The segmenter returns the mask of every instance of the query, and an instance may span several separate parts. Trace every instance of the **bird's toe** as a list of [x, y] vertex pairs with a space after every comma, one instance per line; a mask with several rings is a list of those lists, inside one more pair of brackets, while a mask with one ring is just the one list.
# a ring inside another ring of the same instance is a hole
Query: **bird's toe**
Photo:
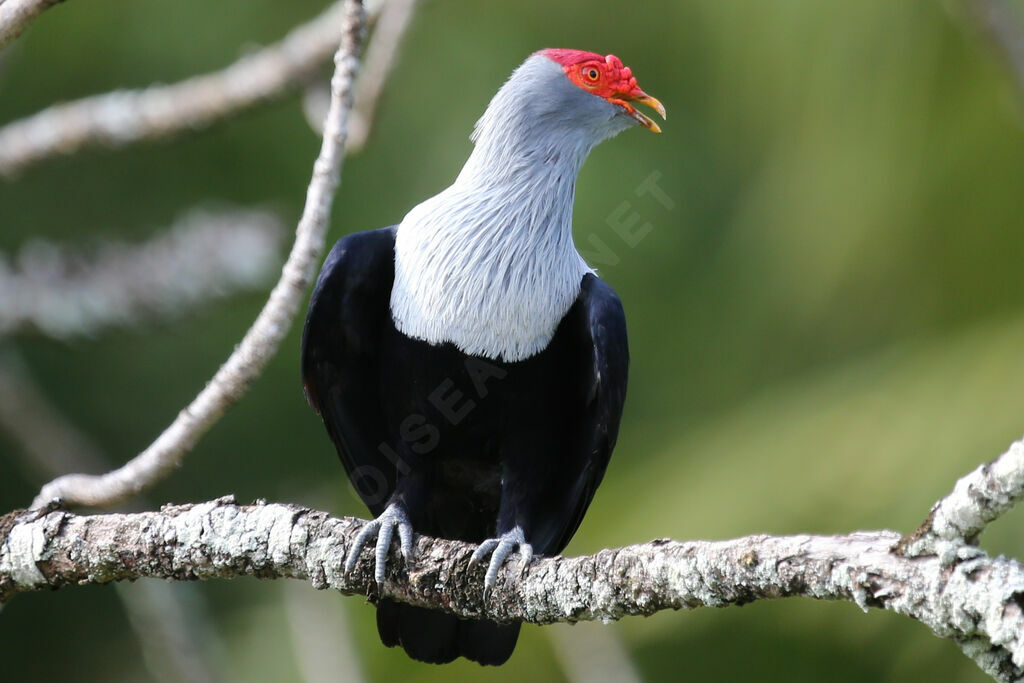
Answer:
[[472, 555], [469, 563], [469, 567], [473, 567], [489, 554], [497, 547], [499, 542], [495, 537], [484, 541], [479, 545]]
[[362, 550], [368, 543], [371, 538], [376, 537], [374, 548], [375, 565], [374, 570], [375, 581], [380, 585], [385, 580], [388, 550], [397, 529], [402, 555], [407, 564], [411, 564], [413, 557], [413, 529], [403, 506], [398, 503], [391, 503], [379, 517], [365, 525], [356, 538], [346, 557], [344, 573], [348, 574], [355, 568]]
[[485, 540], [474, 552], [470, 560], [470, 566], [476, 565], [490, 553], [491, 557], [485, 576], [484, 583], [485, 593], [489, 591], [496, 582], [498, 573], [508, 557], [518, 550], [520, 557], [520, 575], [526, 569], [533, 557], [533, 550], [531, 545], [526, 542], [522, 528], [517, 526], [499, 537]]

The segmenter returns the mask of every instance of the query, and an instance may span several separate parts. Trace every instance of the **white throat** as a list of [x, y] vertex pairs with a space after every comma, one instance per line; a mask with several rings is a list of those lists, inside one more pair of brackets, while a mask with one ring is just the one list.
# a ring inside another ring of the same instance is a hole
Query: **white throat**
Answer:
[[[496, 95], [474, 130], [475, 148], [453, 185], [412, 209], [398, 226], [395, 251], [395, 277], [390, 304], [395, 327], [408, 336], [437, 344], [449, 342], [467, 354], [508, 361], [524, 360], [547, 347], [562, 319], [579, 294], [582, 277], [591, 270], [577, 252], [572, 239], [572, 209], [576, 176], [592, 146], [629, 125], [603, 109], [596, 130], [573, 120], [572, 106], [582, 106], [585, 113], [607, 103], [570, 83], [557, 64], [542, 56], [528, 58]], [[558, 96], [553, 103], [538, 95], [554, 88]]]

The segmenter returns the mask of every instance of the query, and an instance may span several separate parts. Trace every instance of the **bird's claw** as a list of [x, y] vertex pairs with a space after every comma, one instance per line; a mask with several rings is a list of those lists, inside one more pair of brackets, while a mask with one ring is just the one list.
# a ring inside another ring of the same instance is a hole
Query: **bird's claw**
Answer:
[[522, 528], [518, 526], [498, 537], [489, 539], [482, 542], [474, 552], [469, 563], [470, 567], [474, 566], [490, 553], [491, 557], [485, 576], [484, 585], [485, 594], [494, 586], [499, 570], [507, 558], [518, 548], [520, 556], [520, 574], [524, 571], [529, 564], [533, 556], [532, 546], [526, 542]]
[[403, 505], [393, 502], [374, 520], [366, 524], [356, 538], [346, 557], [344, 570], [346, 575], [352, 571], [357, 563], [362, 549], [371, 537], [376, 536], [374, 579], [379, 586], [385, 580], [387, 556], [395, 530], [398, 531], [401, 552], [407, 566], [413, 561], [413, 529]]

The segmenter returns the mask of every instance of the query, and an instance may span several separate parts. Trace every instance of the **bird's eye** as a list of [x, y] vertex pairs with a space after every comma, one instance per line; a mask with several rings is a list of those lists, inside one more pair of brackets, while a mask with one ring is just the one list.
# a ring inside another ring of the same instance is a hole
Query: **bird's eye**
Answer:
[[595, 82], [599, 79], [600, 73], [595, 67], [588, 67], [583, 69], [583, 74], [586, 79], [592, 82]]

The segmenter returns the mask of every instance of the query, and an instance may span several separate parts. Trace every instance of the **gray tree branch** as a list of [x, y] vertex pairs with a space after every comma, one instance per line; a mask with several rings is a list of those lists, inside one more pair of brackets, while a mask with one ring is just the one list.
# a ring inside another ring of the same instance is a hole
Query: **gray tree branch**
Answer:
[[978, 551], [976, 547], [979, 536], [987, 525], [1011, 509], [1024, 495], [1024, 439], [1012, 444], [1006, 452], [991, 462], [982, 465], [958, 481], [950, 494], [935, 504], [923, 524], [913, 533], [901, 540], [898, 551], [909, 556], [938, 555], [946, 565], [958, 559], [966, 559]]
[[0, 604], [20, 593], [50, 588], [151, 577], [188, 580], [245, 576], [304, 579], [318, 589], [334, 589], [344, 593], [388, 597], [461, 615], [541, 624], [595, 620], [607, 621], [669, 609], [739, 605], [762, 599], [797, 596], [853, 602], [863, 609], [885, 609], [919, 620], [939, 636], [952, 639], [997, 680], [1015, 680], [1024, 674], [1024, 566], [1015, 560], [976, 553], [968, 560], [946, 565], [938, 556], [906, 557], [893, 551], [901, 536], [893, 531], [858, 532], [839, 536], [750, 536], [733, 540], [679, 542], [663, 539], [574, 558], [537, 559], [521, 577], [512, 565], [503, 570], [493, 591], [483, 596], [483, 568], [468, 568], [473, 544], [417, 536], [415, 564], [405, 567], [397, 550], [391, 553], [387, 578], [382, 586], [374, 585], [371, 553], [367, 552], [349, 576], [343, 572], [345, 554], [364, 522], [293, 505], [273, 504], [236, 505], [231, 496], [201, 504], [166, 506], [158, 512], [80, 516], [58, 510], [15, 511], [0, 518]]

